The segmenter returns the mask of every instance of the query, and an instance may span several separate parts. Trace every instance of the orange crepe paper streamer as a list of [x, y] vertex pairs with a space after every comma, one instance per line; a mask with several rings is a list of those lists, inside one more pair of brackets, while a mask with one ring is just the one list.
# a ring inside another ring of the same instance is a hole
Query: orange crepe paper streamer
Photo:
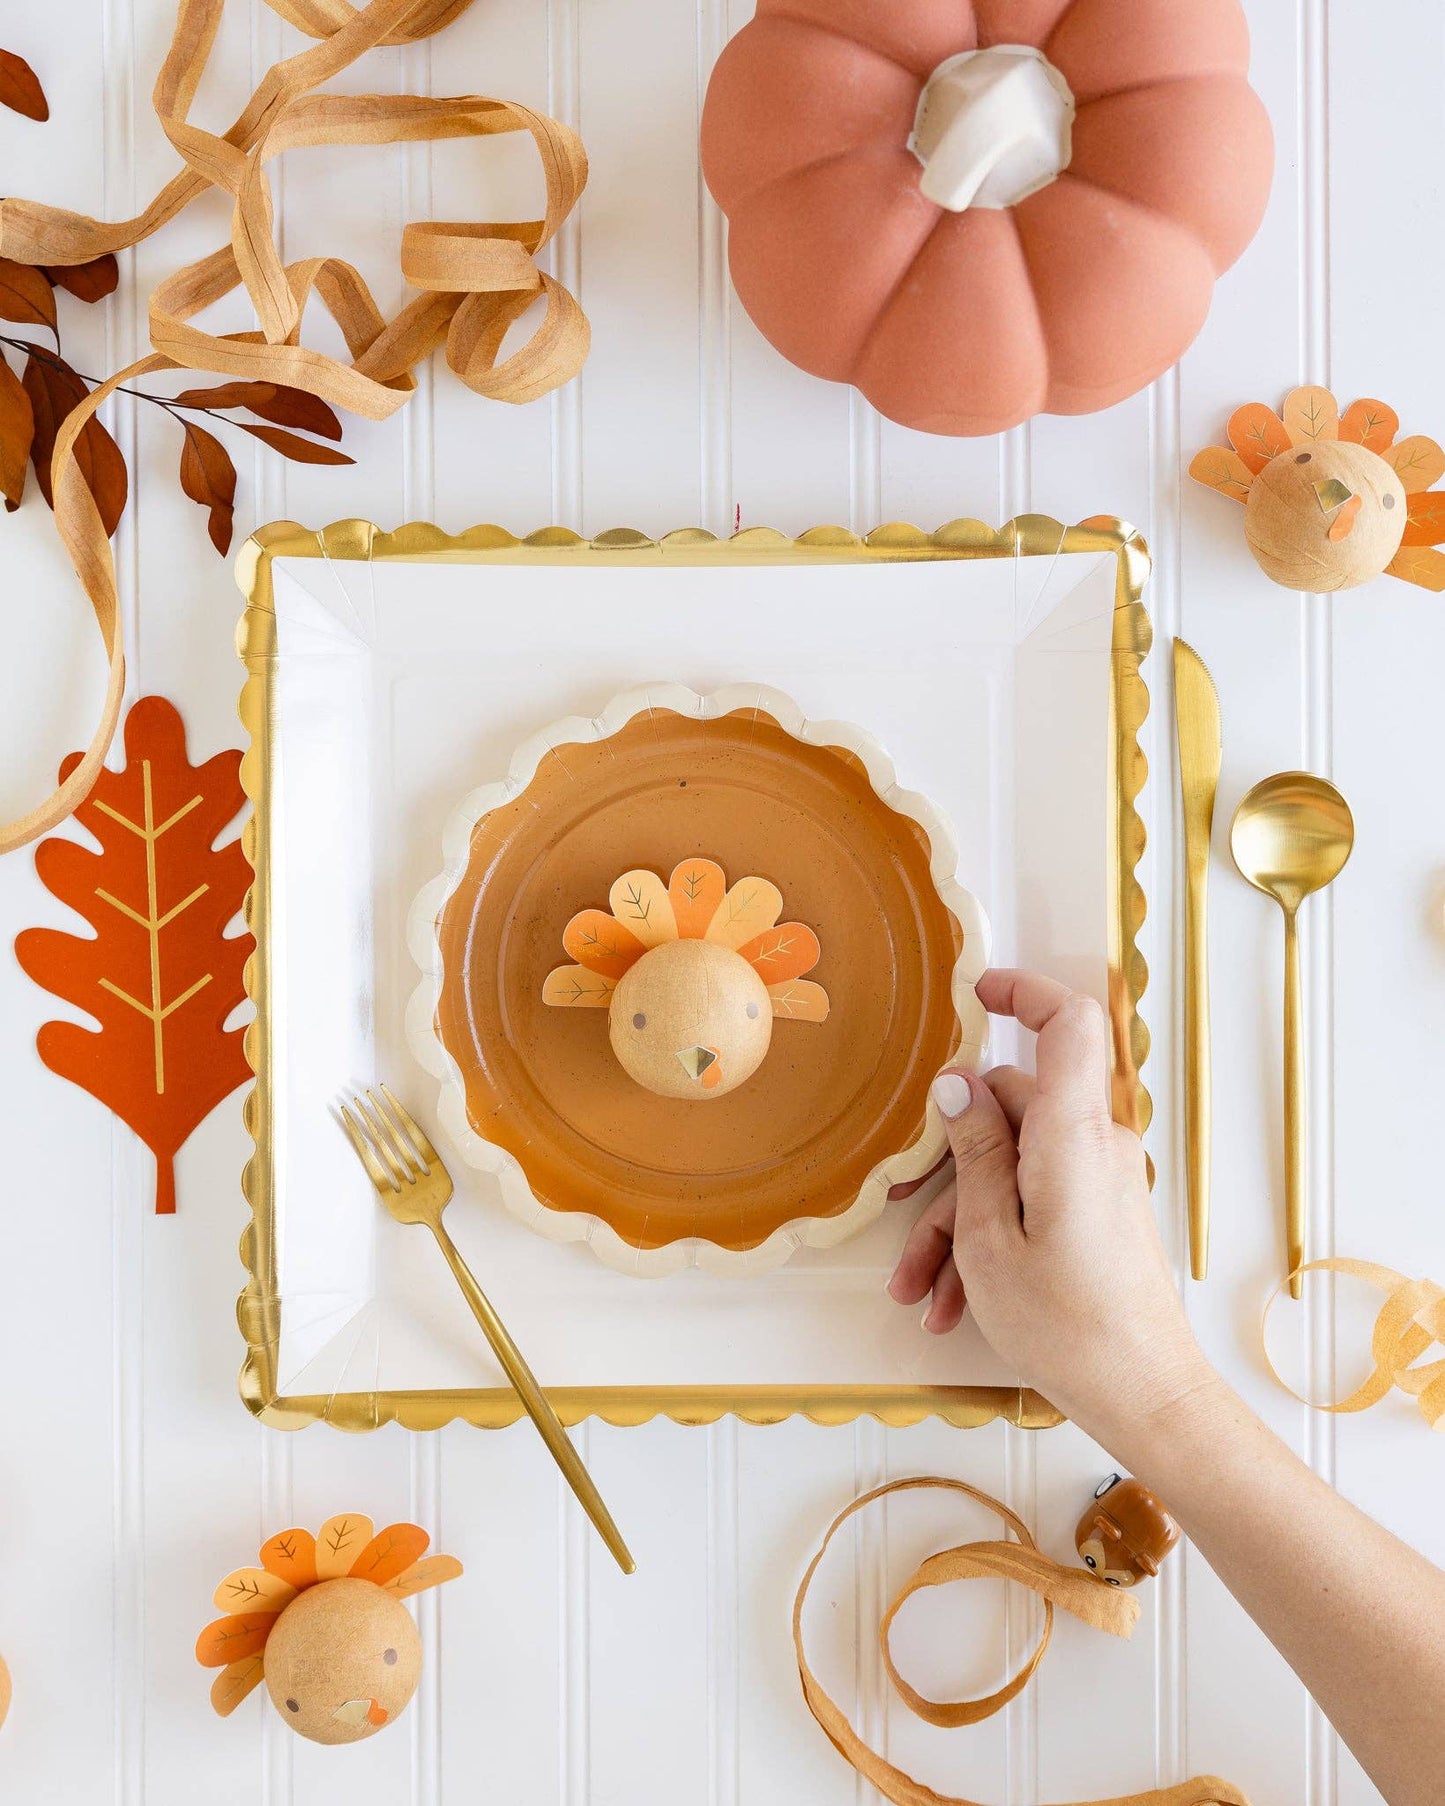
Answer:
[[[121, 1117], [154, 1152], [157, 1164], [155, 1209], [163, 1215], [175, 1210], [173, 1156], [214, 1105], [250, 1078], [241, 1028], [225, 1031], [224, 1020], [244, 999], [243, 968], [255, 944], [249, 932], [227, 938], [224, 929], [241, 908], [252, 873], [237, 837], [216, 850], [213, 842], [243, 808], [239, 750], [228, 749], [198, 767], [188, 763], [182, 718], [164, 697], [139, 699], [126, 717], [124, 770], [104, 769], [75, 815], [102, 845], [99, 854], [65, 838], [44, 841], [36, 851], [37, 873], [51, 893], [86, 919], [94, 934], [85, 938], [48, 929], [23, 930], [14, 943], [19, 964], [34, 981], [100, 1022], [98, 1031], [60, 1020], [43, 1024], [36, 1039], [40, 1057], [51, 1070], [86, 1089]], [[62, 780], [82, 759], [75, 752], [59, 768]]]
[[[1138, 1617], [1138, 1601], [1080, 1567], [1061, 1565], [1039, 1551], [1023, 1521], [1004, 1504], [962, 1481], [938, 1477], [923, 1477], [888, 1483], [860, 1496], [833, 1520], [806, 1571], [794, 1601], [792, 1629], [798, 1667], [806, 1705], [841, 1755], [895, 1806], [975, 1806], [974, 1802], [938, 1793], [891, 1764], [866, 1745], [808, 1667], [801, 1624], [808, 1590], [835, 1534], [853, 1515], [889, 1494], [928, 1489], [951, 1491], [981, 1504], [1001, 1517], [1018, 1540], [974, 1542], [940, 1552], [925, 1560], [895, 1596], [879, 1627], [883, 1663], [898, 1694], [915, 1714], [932, 1725], [948, 1728], [974, 1724], [993, 1714], [1021, 1692], [1039, 1666], [1051, 1638], [1055, 1605], [1067, 1610], [1086, 1624], [1120, 1637], [1130, 1637]], [[1043, 1600], [1044, 1630], [1032, 1655], [1005, 1685], [982, 1699], [935, 1702], [915, 1690], [897, 1671], [890, 1648], [891, 1625], [905, 1602], [920, 1589], [976, 1578], [998, 1578], [1026, 1585]], [[1246, 1795], [1218, 1777], [1204, 1776], [1168, 1787], [1093, 1802], [1090, 1806], [1251, 1806]]]
[[[413, 367], [444, 341], [448, 364], [475, 392], [515, 404], [532, 400], [574, 377], [590, 349], [589, 323], [573, 295], [536, 266], [535, 258], [575, 206], [588, 176], [582, 142], [568, 127], [531, 109], [479, 96], [357, 95], [313, 92], [374, 46], [418, 42], [461, 15], [471, 0], [374, 0], [359, 9], [342, 0], [267, 0], [275, 12], [320, 42], [273, 65], [224, 135], [190, 124], [187, 117], [215, 41], [225, 0], [180, 0], [173, 37], [152, 94], [159, 123], [186, 166], [133, 219], [112, 223], [18, 198], [0, 201], [0, 255], [30, 265], [71, 266], [138, 243], [214, 186], [233, 197], [231, 242], [161, 281], [149, 299], [151, 353], [99, 385], [64, 421], [53, 448], [52, 475], [56, 527], [89, 598], [109, 661], [108, 686], [92, 742], [46, 801], [0, 830], [0, 854], [32, 841], [70, 815], [96, 781], [120, 717], [126, 670], [113, 558], [102, 520], [75, 458], [81, 429], [120, 384], [155, 371], [183, 368], [296, 387], [368, 419], [387, 419], [415, 392]], [[356, 268], [336, 256], [281, 263], [266, 164], [285, 150], [328, 144], [383, 144], [493, 135], [527, 131], [536, 144], [547, 188], [543, 219], [518, 222], [412, 222], [402, 230], [401, 274], [420, 293], [387, 322]], [[260, 330], [218, 335], [192, 324], [195, 315], [243, 285], [260, 321]], [[303, 316], [313, 293], [340, 326], [352, 360], [344, 362], [300, 343]], [[507, 330], [539, 298], [544, 315], [527, 343], [499, 362]]]
[[0, 1658], [0, 1726], [3, 1726], [9, 1711], [12, 1699], [12, 1684], [9, 1670], [3, 1658]]
[[[1296, 1270], [1300, 1274], [1326, 1271], [1358, 1279], [1387, 1294], [1372, 1331], [1373, 1371], [1366, 1380], [1343, 1400], [1317, 1406], [1290, 1387], [1275, 1367], [1265, 1344], [1265, 1360], [1274, 1379], [1301, 1403], [1334, 1414], [1352, 1414], [1371, 1408], [1397, 1389], [1415, 1398], [1430, 1430], [1445, 1430], [1445, 1358], [1417, 1366], [1421, 1356], [1438, 1343], [1445, 1353], [1445, 1289], [1429, 1280], [1412, 1280], [1388, 1267], [1355, 1259], [1335, 1258], [1306, 1263]], [[1262, 1341], [1272, 1309], [1290, 1282], [1286, 1280], [1272, 1293], [1265, 1307], [1261, 1327]]]

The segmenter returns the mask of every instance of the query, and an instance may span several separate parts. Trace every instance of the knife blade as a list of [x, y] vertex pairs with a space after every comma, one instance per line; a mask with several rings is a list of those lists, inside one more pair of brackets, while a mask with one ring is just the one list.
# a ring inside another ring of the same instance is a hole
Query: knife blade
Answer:
[[1190, 645], [1178, 637], [1174, 641], [1175, 710], [1183, 806], [1186, 890], [1185, 929], [1185, 1056], [1186, 1166], [1191, 1272], [1197, 1282], [1207, 1274], [1210, 1222], [1212, 1106], [1208, 958], [1208, 876], [1213, 820], [1222, 756], [1220, 707], [1216, 687], [1203, 661]]

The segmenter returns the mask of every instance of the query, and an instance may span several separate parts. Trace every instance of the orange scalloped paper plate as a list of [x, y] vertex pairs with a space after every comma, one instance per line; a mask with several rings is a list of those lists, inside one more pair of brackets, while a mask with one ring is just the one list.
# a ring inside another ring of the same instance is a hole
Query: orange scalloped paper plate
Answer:
[[[954, 837], [937, 809], [897, 785], [891, 761], [864, 731], [843, 723], [809, 722], [786, 696], [750, 684], [702, 696], [670, 684], [618, 696], [597, 719], [561, 721], [518, 750], [507, 779], [466, 798], [447, 828], [444, 871], [415, 901], [409, 939], [424, 976], [412, 998], [407, 1027], [416, 1056], [442, 1080], [440, 1120], [468, 1163], [496, 1174], [510, 1210], [555, 1241], [585, 1240], [608, 1265], [650, 1276], [694, 1265], [731, 1274], [767, 1270], [802, 1246], [833, 1246], [878, 1218], [891, 1185], [927, 1173], [946, 1149], [945, 1130], [928, 1094], [931, 1077], [954, 1056], [973, 1066], [983, 1054], [987, 1020], [972, 987], [988, 964], [988, 927], [978, 902], [957, 883]], [[769, 878], [782, 892], [788, 916], [814, 928], [823, 951], [813, 976], [832, 999], [826, 1023], [778, 1022], [764, 1063], [736, 1092], [709, 1102], [668, 1100], [636, 1085], [613, 1057], [603, 1011], [548, 1009], [542, 983], [563, 958], [563, 927], [582, 908], [607, 906], [610, 883], [629, 866], [667, 874], [681, 859], [701, 856]]]

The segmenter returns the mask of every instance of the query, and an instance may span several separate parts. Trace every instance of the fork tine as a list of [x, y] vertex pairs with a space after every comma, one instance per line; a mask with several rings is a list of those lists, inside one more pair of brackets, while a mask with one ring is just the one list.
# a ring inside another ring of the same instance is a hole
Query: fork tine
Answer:
[[401, 1154], [410, 1169], [419, 1168], [419, 1173], [413, 1173], [412, 1177], [429, 1176], [431, 1169], [425, 1158], [406, 1134], [396, 1117], [376, 1094], [376, 1090], [368, 1088], [367, 1097], [372, 1107], [374, 1116], [382, 1122], [387, 1129], [392, 1147]]
[[396, 1171], [400, 1182], [404, 1185], [412, 1184], [419, 1175], [414, 1168], [414, 1162], [388, 1119], [378, 1105], [373, 1093], [368, 1091], [364, 1100], [359, 1095], [356, 1101], [358, 1110], [362, 1113], [385, 1160]]
[[440, 1157], [419, 1125], [384, 1083], [378, 1087], [425, 1164], [439, 1161]]
[[342, 1105], [340, 1110], [343, 1126], [369, 1177], [378, 1191], [399, 1191], [399, 1184], [389, 1169], [383, 1166], [366, 1135], [346, 1106]]

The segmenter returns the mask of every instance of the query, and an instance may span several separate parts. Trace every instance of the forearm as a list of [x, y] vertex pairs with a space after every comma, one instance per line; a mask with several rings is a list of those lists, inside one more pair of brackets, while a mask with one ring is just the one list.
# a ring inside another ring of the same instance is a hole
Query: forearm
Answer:
[[934, 1292], [929, 1325], [941, 1332], [967, 1305], [993, 1349], [1158, 1494], [1233, 1594], [1307, 1686], [1392, 1806], [1439, 1806], [1445, 1766], [1445, 1575], [1345, 1502], [1296, 1459], [1210, 1368], [1190, 1332], [1157, 1231], [1141, 1143], [1105, 1115], [1106, 1019], [1097, 1005], [1036, 974], [992, 971], [978, 981], [979, 1001], [1036, 1032], [1035, 1076], [999, 1067], [984, 1082], [952, 1069], [934, 1086], [934, 1101], [947, 1122], [955, 1169], [952, 1196], [928, 1206], [910, 1236], [889, 1287], [901, 1304]]
[[1150, 1420], [1100, 1425], [1106, 1447], [1162, 1499], [1219, 1577], [1294, 1669], [1391, 1806], [1438, 1806], [1445, 1763], [1445, 1574], [1336, 1494], [1303, 1464], [1217, 1376], [1210, 1374], [1186, 1398]]

